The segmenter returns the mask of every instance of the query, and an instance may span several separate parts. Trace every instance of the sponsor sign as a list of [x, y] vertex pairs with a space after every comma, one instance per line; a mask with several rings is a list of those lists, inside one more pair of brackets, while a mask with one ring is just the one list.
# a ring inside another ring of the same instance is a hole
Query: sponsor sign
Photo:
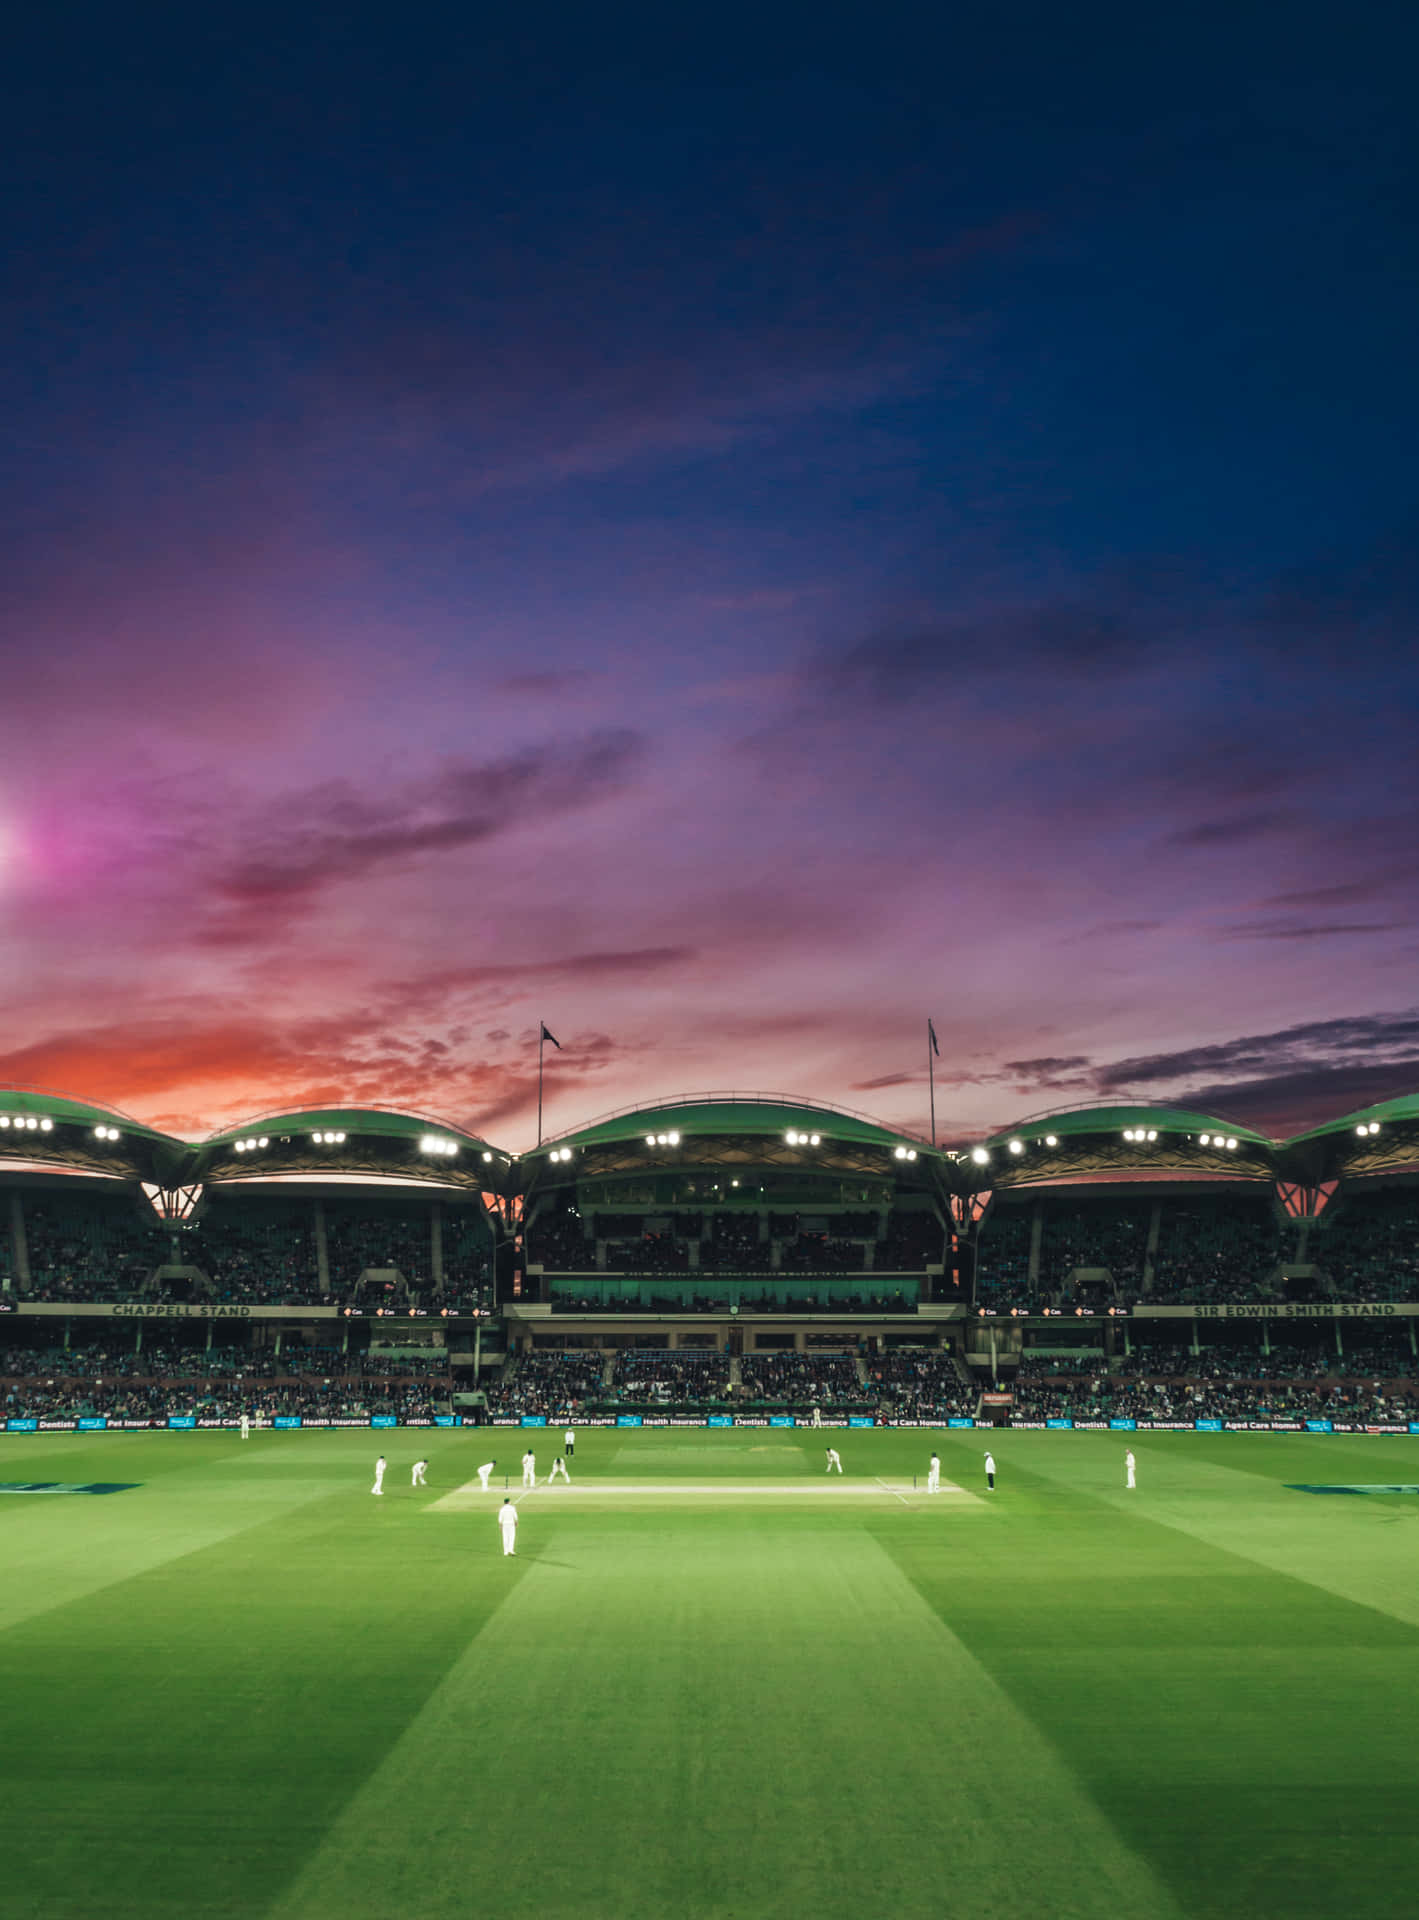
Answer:
[[195, 1428], [196, 1421], [194, 1416], [180, 1416], [174, 1415], [167, 1418], [166, 1424], [169, 1429], [176, 1430], [190, 1430]]
[[457, 1427], [460, 1423], [460, 1416], [446, 1415], [435, 1415], [432, 1424], [439, 1427]]
[[733, 1416], [725, 1414], [714, 1414], [707, 1417], [706, 1426], [710, 1428], [729, 1428], [735, 1424]]
[[525, 1414], [520, 1417], [520, 1425], [529, 1428], [546, 1428], [548, 1418], [544, 1415], [535, 1415]]
[[106, 1417], [80, 1417], [75, 1424], [78, 1431], [105, 1431], [108, 1425]]
[[1199, 1418], [1193, 1423], [1196, 1431], [1207, 1432], [1221, 1432], [1223, 1428], [1223, 1423], [1220, 1419], [1212, 1418]]
[[1047, 1429], [1056, 1430], [1071, 1430], [1074, 1424], [1072, 1418], [1062, 1417], [1046, 1419], [1045, 1425]]
[[1290, 1319], [1294, 1320], [1385, 1319], [1412, 1317], [1419, 1313], [1419, 1302], [1368, 1303], [1327, 1301], [1323, 1302], [1276, 1302], [1203, 1304], [1182, 1306], [1170, 1305], [1138, 1305], [1132, 1310], [1135, 1319], [1192, 1318], [1214, 1320]]
[[114, 1483], [106, 1482], [84, 1483], [59, 1483], [55, 1482], [27, 1483], [16, 1482], [12, 1483], [0, 1482], [0, 1494], [48, 1493], [102, 1495], [130, 1489], [142, 1483]]
[[271, 1424], [274, 1429], [281, 1430], [299, 1429], [303, 1423], [302, 1416], [277, 1415], [272, 1418]]
[[796, 1425], [794, 1415], [771, 1415], [769, 1422], [771, 1428], [792, 1428]]
[[5, 1423], [5, 1431], [10, 1432], [27, 1432], [36, 1431], [38, 1427], [38, 1421], [34, 1418], [8, 1418]]
[[1328, 1433], [1334, 1431], [1333, 1422], [1329, 1419], [1306, 1419], [1305, 1424], [1305, 1431], [1315, 1433]]
[[1012, 1428], [1024, 1430], [1044, 1430], [1046, 1425], [1045, 1421], [1029, 1420], [1011, 1421]]
[[391, 1415], [372, 1416], [369, 1423], [372, 1428], [393, 1428], [399, 1424], [397, 1418]]
[[1387, 1495], [1408, 1495], [1419, 1494], [1419, 1484], [1319, 1484], [1287, 1483], [1287, 1490], [1302, 1491], [1316, 1495], [1340, 1495], [1363, 1496], [1374, 1494]]
[[973, 1428], [975, 1424], [974, 1419], [954, 1416], [948, 1418], [946, 1424], [949, 1429]]
[[617, 1416], [616, 1423], [618, 1427], [631, 1428], [639, 1428], [643, 1424], [641, 1415], [622, 1414]]
[[1108, 1425], [1111, 1430], [1136, 1430], [1137, 1422], [1135, 1418], [1110, 1417]]
[[72, 1420], [52, 1420], [40, 1419], [38, 1425], [39, 1431], [46, 1432], [73, 1432], [76, 1427], [76, 1422]]
[[872, 1416], [850, 1415], [847, 1422], [849, 1428], [871, 1428], [876, 1424]]

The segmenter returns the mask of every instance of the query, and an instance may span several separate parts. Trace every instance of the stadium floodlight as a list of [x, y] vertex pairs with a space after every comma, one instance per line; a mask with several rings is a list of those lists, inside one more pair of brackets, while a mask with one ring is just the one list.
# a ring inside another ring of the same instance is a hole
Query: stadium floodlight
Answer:
[[1236, 1151], [1238, 1147], [1238, 1140], [1234, 1137], [1227, 1137], [1225, 1144], [1228, 1151]]
[[493, 1159], [493, 1153], [489, 1150], [484, 1150], [482, 1157], [484, 1163], [490, 1164]]
[[809, 1136], [808, 1142], [810, 1146], [816, 1147], [821, 1144], [821, 1135], [814, 1133]]
[[981, 1166], [988, 1164], [989, 1156], [987, 1149], [982, 1146], [977, 1146], [972, 1150], [971, 1159], [976, 1165]]
[[906, 1155], [908, 1162], [915, 1162], [917, 1158], [917, 1151], [914, 1149], [908, 1149]]
[[1376, 1135], [1381, 1129], [1381, 1124], [1377, 1121], [1371, 1121], [1369, 1130], [1372, 1135]]
[[1044, 1142], [1047, 1147], [1052, 1148], [1057, 1147], [1058, 1143], [1057, 1135], [1049, 1134], [1044, 1137]]
[[785, 1135], [786, 1142], [791, 1145], [797, 1145], [799, 1141], [799, 1136], [795, 1129], [788, 1129]]
[[1149, 1130], [1146, 1136], [1148, 1143], [1156, 1142], [1158, 1136], [1156, 1130]]
[[654, 1147], [657, 1143], [655, 1134], [648, 1134], [645, 1138], [645, 1143], [649, 1146]]
[[1199, 1136], [1199, 1143], [1204, 1147], [1211, 1145], [1211, 1138], [1210, 1134], [1204, 1133]]
[[1135, 1138], [1135, 1132], [1132, 1128], [1123, 1130], [1123, 1138], [1127, 1141], [1132, 1142]]
[[11, 1124], [10, 1116], [6, 1115], [0, 1115], [0, 1128], [8, 1129]]
[[257, 1142], [258, 1147], [263, 1149], [269, 1146], [269, 1138], [262, 1135]]
[[41, 1130], [45, 1132], [49, 1132], [53, 1130], [53, 1123], [52, 1119], [45, 1117], [40, 1120], [39, 1125]]
[[899, 1144], [894, 1149], [894, 1158], [900, 1160], [904, 1160], [906, 1156], [906, 1151], [905, 1147]]
[[1014, 1155], [1020, 1155], [1024, 1150], [1024, 1144], [1022, 1140], [1018, 1138], [1012, 1138], [1008, 1143], [1009, 1151]]
[[680, 1145], [680, 1134], [676, 1131], [671, 1130], [666, 1137], [669, 1145], [673, 1147]]

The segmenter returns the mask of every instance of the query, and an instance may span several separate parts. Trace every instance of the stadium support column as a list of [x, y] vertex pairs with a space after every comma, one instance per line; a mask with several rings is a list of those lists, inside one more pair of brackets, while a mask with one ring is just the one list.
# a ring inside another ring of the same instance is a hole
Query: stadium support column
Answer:
[[26, 1231], [20, 1190], [16, 1188], [10, 1191], [10, 1223], [14, 1271], [19, 1293], [29, 1293], [31, 1280]]
[[1155, 1201], [1151, 1209], [1141, 1286], [1141, 1293], [1148, 1294], [1152, 1292], [1161, 1227], [1161, 1202]]
[[1029, 1295], [1032, 1300], [1037, 1299], [1043, 1226], [1043, 1216], [1041, 1202], [1035, 1201], [1031, 1224], [1031, 1235], [1027, 1274]]
[[322, 1297], [330, 1294], [330, 1277], [326, 1223], [323, 1201], [318, 1198], [314, 1202], [314, 1231], [317, 1266], [318, 1290]]

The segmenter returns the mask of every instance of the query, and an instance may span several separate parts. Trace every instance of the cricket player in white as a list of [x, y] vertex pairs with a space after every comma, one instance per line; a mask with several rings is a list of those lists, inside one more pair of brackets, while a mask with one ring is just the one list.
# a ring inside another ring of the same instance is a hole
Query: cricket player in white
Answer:
[[386, 1468], [386, 1456], [380, 1455], [377, 1461], [375, 1469], [375, 1478], [372, 1493], [376, 1495], [383, 1495], [383, 1480]]
[[498, 1519], [501, 1530], [504, 1556], [513, 1556], [515, 1552], [515, 1542], [518, 1520], [517, 1507], [506, 1497], [504, 1503], [498, 1512]]
[[427, 1460], [422, 1459], [415, 1463], [412, 1469], [411, 1486], [426, 1486], [426, 1469], [428, 1464]]
[[244, 1441], [249, 1439], [250, 1435], [250, 1418], [245, 1412], [241, 1415], [240, 1424], [241, 1439]]
[[536, 1483], [535, 1470], [535, 1455], [530, 1448], [524, 1454], [522, 1458], [522, 1485], [526, 1488], [535, 1488]]
[[487, 1491], [489, 1487], [490, 1476], [496, 1465], [496, 1459], [482, 1465], [477, 1468], [481, 1491]]
[[829, 1447], [826, 1451], [827, 1459], [826, 1472], [830, 1474], [836, 1470], [840, 1475], [843, 1470], [838, 1450]]
[[992, 1454], [987, 1450], [984, 1459], [984, 1467], [986, 1475], [988, 1489], [993, 1490], [995, 1482], [995, 1463]]
[[564, 1452], [567, 1457], [573, 1457], [575, 1448], [575, 1434], [573, 1430], [567, 1429], [564, 1435]]
[[927, 1480], [927, 1493], [934, 1493], [939, 1492], [940, 1480], [940, 1462], [938, 1454], [934, 1452], [930, 1455]]
[[1130, 1449], [1125, 1454], [1126, 1478], [1126, 1489], [1136, 1489], [1136, 1462], [1134, 1452]]
[[549, 1487], [558, 1476], [569, 1485], [570, 1479], [564, 1458], [554, 1458], [553, 1464], [546, 1483]]

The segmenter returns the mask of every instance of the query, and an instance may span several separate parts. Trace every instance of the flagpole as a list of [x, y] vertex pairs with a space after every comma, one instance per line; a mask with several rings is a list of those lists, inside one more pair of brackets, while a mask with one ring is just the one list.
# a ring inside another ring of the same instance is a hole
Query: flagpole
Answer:
[[933, 1150], [936, 1146], [935, 1129], [934, 1093], [934, 1052], [932, 1024], [928, 1017], [928, 1058], [930, 1101], [930, 1120], [931, 1142]]
[[537, 1144], [539, 1148], [542, 1142], [543, 1108], [543, 1058], [545, 1039], [545, 1025], [539, 1021], [538, 1091], [537, 1114]]

